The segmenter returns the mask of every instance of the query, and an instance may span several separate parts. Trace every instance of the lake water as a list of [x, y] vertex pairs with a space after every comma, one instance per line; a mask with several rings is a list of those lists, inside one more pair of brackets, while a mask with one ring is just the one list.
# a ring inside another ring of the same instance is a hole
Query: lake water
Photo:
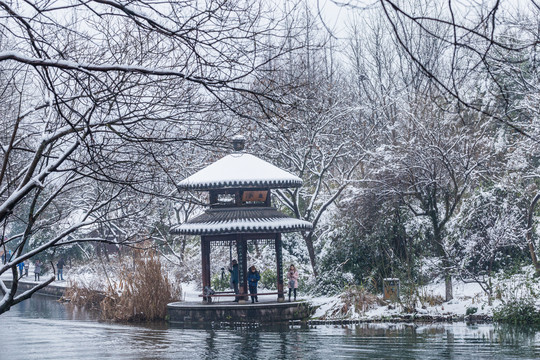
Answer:
[[226, 327], [221, 325], [194, 327], [184, 327], [164, 324], [138, 325], [125, 325], [97, 321], [95, 314], [62, 304], [48, 298], [37, 297], [16, 306], [0, 317], [0, 360], [53, 359], [280, 359], [527, 359], [540, 359], [540, 329], [522, 328], [508, 326], [452, 324], [415, 325], [411, 324], [386, 324], [295, 326], [272, 326]]

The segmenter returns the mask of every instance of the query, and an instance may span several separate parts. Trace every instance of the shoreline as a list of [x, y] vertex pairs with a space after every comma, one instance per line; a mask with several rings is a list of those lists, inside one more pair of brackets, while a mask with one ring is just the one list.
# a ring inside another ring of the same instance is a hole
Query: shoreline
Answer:
[[356, 319], [310, 319], [303, 321], [310, 325], [337, 325], [383, 323], [394, 323], [417, 324], [455, 323], [463, 322], [468, 324], [472, 323], [477, 324], [495, 324], [492, 317], [488, 315], [470, 315], [462, 316], [458, 315], [438, 316], [416, 316], [413, 313], [409, 316], [401, 316], [391, 317]]
[[[321, 325], [349, 325], [379, 323], [393, 323], [416, 324], [456, 323], [461, 322], [469, 324], [487, 324], [494, 323], [492, 315], [482, 314], [473, 314], [467, 315], [457, 314], [433, 315], [417, 313], [409, 314], [398, 314], [353, 318], [323, 318], [319, 317], [309, 318], [302, 320], [283, 320], [284, 323], [294, 324]], [[62, 284], [51, 284], [37, 292], [36, 295], [41, 295], [55, 298], [58, 300], [62, 298], [66, 290], [67, 282]], [[19, 280], [19, 290], [24, 291], [29, 289], [37, 283], [33, 281]], [[10, 280], [4, 280], [6, 286], [11, 287], [12, 281]], [[309, 298], [305, 300], [311, 302]]]

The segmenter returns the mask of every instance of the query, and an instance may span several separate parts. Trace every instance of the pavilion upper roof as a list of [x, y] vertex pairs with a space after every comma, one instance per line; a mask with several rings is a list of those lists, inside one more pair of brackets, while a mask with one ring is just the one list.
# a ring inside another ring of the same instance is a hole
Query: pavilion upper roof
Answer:
[[215, 209], [208, 209], [205, 213], [182, 224], [175, 226], [171, 229], [171, 233], [191, 235], [206, 235], [229, 234], [254, 233], [278, 233], [310, 230], [313, 225], [309, 222], [289, 217], [272, 207], [253, 207], [251, 208], [237, 208]]
[[279, 188], [300, 187], [303, 181], [298, 177], [267, 162], [253, 155], [242, 152], [237, 152], [228, 155], [213, 163], [185, 179], [179, 183], [179, 188], [183, 189], [200, 190], [235, 188]]

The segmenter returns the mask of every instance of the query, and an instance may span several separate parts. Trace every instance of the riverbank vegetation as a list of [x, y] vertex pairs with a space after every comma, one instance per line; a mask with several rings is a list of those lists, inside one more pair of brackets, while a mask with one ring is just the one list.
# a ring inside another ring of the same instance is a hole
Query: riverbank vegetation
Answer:
[[122, 263], [120, 272], [116, 281], [111, 281], [100, 306], [103, 318], [119, 321], [148, 321], [165, 319], [167, 314], [167, 304], [181, 299], [181, 289], [179, 284], [173, 284], [163, 270], [160, 260], [152, 250], [137, 255], [131, 264]]
[[[159, 256], [152, 250], [135, 250], [129, 255], [108, 263], [99, 275], [90, 277], [84, 273], [72, 276], [73, 281], [67, 286], [63, 299], [69, 301], [75, 305], [99, 309], [103, 320], [110, 320], [122, 322], [134, 322], [164, 320], [167, 314], [167, 304], [181, 299], [182, 292], [181, 285], [178, 281], [171, 281], [168, 274], [162, 265]], [[81, 285], [83, 278], [90, 279], [88, 283]]]
[[493, 319], [494, 321], [518, 325], [527, 324], [540, 324], [540, 311], [536, 306], [534, 301], [529, 298], [521, 298], [501, 305], [501, 306], [494, 310]]

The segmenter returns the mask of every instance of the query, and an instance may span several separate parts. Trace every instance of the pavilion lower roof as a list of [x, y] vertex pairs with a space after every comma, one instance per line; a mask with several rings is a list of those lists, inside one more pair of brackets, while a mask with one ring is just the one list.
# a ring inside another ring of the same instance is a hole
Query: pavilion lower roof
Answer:
[[190, 235], [208, 235], [250, 233], [278, 233], [310, 230], [313, 226], [309, 222], [290, 217], [271, 207], [255, 207], [253, 208], [236, 208], [208, 209], [205, 213], [182, 224], [176, 226], [171, 229], [171, 233]]

